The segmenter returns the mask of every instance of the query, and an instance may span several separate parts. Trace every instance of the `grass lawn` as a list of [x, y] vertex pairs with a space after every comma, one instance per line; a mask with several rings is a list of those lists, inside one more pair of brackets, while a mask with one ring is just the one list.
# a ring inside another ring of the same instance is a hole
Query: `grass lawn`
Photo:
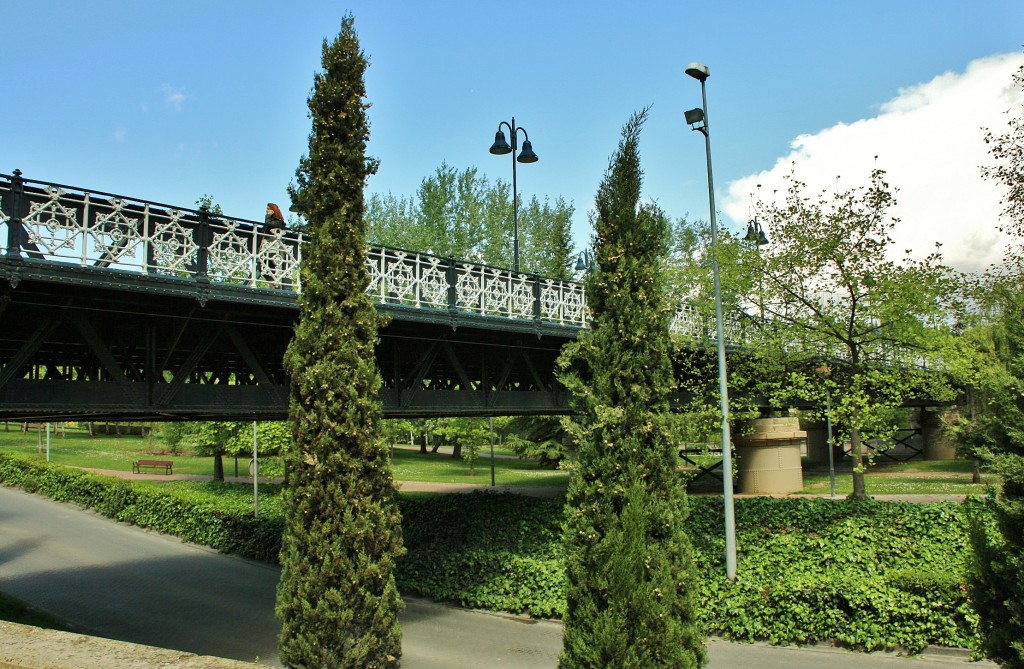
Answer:
[[[64, 466], [131, 472], [134, 460], [154, 458], [172, 460], [174, 474], [212, 476], [214, 467], [212, 456], [171, 455], [159, 436], [122, 436], [100, 435], [91, 438], [85, 428], [68, 428], [63, 439], [58, 431], [50, 433], [50, 461]], [[447, 483], [490, 484], [490, 449], [482, 449], [475, 464], [473, 476], [468, 461], [452, 458], [450, 452], [420, 454], [418, 449], [398, 447], [393, 450], [393, 472], [396, 480]], [[497, 485], [538, 486], [554, 486], [568, 484], [568, 472], [540, 467], [536, 462], [515, 458], [510, 451], [496, 449], [495, 467], [495, 481]], [[46, 435], [33, 430], [27, 433], [21, 432], [19, 424], [11, 423], [9, 431], [0, 430], [0, 450], [45, 460]], [[226, 476], [235, 476], [235, 460], [233, 456], [224, 456], [224, 467]], [[238, 474], [247, 477], [249, 456], [238, 458]], [[151, 479], [158, 483], [163, 476], [156, 474]]]
[[[69, 466], [130, 472], [133, 461], [142, 458], [171, 459], [176, 474], [213, 476], [213, 458], [208, 456], [170, 455], [159, 436], [122, 436], [100, 435], [91, 438], [83, 427], [67, 429], [65, 439], [55, 430], [50, 437], [50, 461]], [[925, 461], [919, 459], [897, 464], [880, 456], [867, 472], [868, 495], [899, 494], [930, 494], [973, 495], [984, 494], [1000, 483], [997, 477], [985, 473], [983, 485], [971, 483], [973, 463], [965, 460]], [[469, 463], [461, 459], [452, 459], [450, 446], [438, 452], [422, 454], [415, 446], [399, 445], [391, 450], [395, 480], [446, 483], [490, 484], [490, 450], [481, 449], [471, 476]], [[568, 484], [568, 472], [540, 467], [535, 461], [517, 459], [508, 449], [495, 449], [495, 481], [497, 485], [536, 486], [555, 486]], [[0, 430], [0, 449], [40, 459], [45, 458], [45, 435], [32, 431], [22, 434], [19, 424], [11, 423], [8, 431]], [[803, 494], [826, 494], [830, 491], [827, 469], [805, 465]], [[836, 473], [837, 495], [846, 496], [853, 490], [849, 462], [839, 461]], [[234, 457], [225, 456], [225, 475], [235, 475]], [[238, 459], [238, 473], [247, 476], [249, 457]], [[701, 479], [699, 488], [717, 489], [721, 484]], [[706, 465], [717, 459], [713, 456], [696, 456], [695, 460]], [[159, 482], [162, 477], [155, 474], [150, 480]]]
[[[1001, 482], [996, 476], [983, 472], [981, 484], [973, 483], [973, 462], [966, 460], [941, 460], [933, 461], [915, 460], [899, 463], [879, 459], [866, 470], [865, 482], [868, 495], [984, 495], [992, 489], [998, 490]], [[800, 493], [809, 494], [827, 494], [830, 489], [829, 473], [820, 467], [809, 471], [805, 468], [803, 479], [805, 488]], [[847, 496], [852, 492], [852, 478], [850, 464], [841, 462], [836, 469], [836, 495]]]

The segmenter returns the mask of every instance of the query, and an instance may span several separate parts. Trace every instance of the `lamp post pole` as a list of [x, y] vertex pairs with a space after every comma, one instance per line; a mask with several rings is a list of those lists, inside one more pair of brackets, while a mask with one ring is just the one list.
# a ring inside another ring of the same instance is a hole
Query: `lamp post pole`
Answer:
[[826, 402], [826, 415], [827, 445], [829, 465], [830, 487], [831, 498], [835, 498], [836, 492], [834, 460], [833, 441], [833, 433], [831, 417], [832, 412], [831, 395], [828, 384], [831, 370], [827, 365], [822, 365], [814, 369], [816, 373], [822, 380], [825, 392]]
[[[494, 142], [488, 151], [492, 154], [499, 155], [512, 154], [513, 221], [513, 268], [516, 273], [520, 273], [519, 233], [518, 224], [517, 174], [516, 162], [527, 163], [537, 162], [539, 158], [534, 152], [526, 130], [516, 126], [514, 116], [510, 123], [503, 121], [499, 123]], [[520, 131], [524, 134], [524, 140], [522, 149], [517, 158], [518, 144], [518, 135]], [[502, 129], [503, 125], [510, 130], [511, 146], [506, 140]]]
[[702, 108], [685, 113], [687, 122], [692, 124], [703, 121], [703, 126], [692, 128], [704, 134], [705, 141], [712, 241], [713, 279], [716, 326], [718, 369], [720, 397], [723, 481], [723, 493], [725, 532], [725, 557], [727, 578], [734, 581], [736, 577], [736, 539], [731, 451], [732, 447], [729, 420], [729, 408], [720, 275], [718, 256], [718, 237], [709, 128], [707, 111], [706, 80], [709, 75], [708, 67], [699, 63], [691, 63], [686, 69], [686, 74], [700, 81], [702, 96]]

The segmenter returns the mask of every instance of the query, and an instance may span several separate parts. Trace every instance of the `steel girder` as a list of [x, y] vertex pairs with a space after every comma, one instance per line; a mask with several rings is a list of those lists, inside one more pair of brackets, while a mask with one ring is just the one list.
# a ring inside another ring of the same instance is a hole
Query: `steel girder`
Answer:
[[[6, 420], [57, 420], [101, 418], [115, 420], [285, 419], [290, 395], [282, 361], [298, 313], [294, 294], [280, 291], [197, 285], [192, 281], [157, 280], [130, 275], [112, 275], [42, 262], [0, 259], [6, 281], [0, 281], [0, 417]], [[505, 324], [489, 325], [487, 318], [453, 320], [447, 313], [396, 309], [380, 332], [377, 356], [383, 381], [380, 394], [386, 416], [422, 416], [556, 414], [568, 412], [568, 396], [554, 378], [554, 361], [563, 343], [575, 333], [560, 336], [510, 331]]]

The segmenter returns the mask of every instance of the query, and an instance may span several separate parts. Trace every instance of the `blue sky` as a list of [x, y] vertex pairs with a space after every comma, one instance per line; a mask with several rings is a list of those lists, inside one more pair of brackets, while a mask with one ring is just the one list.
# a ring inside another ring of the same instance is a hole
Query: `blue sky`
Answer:
[[[83, 2], [41, 0], [4, 5], [4, 118], [0, 128], [0, 173], [21, 168], [24, 176], [185, 206], [208, 193], [232, 216], [261, 219], [266, 201], [288, 202], [285, 189], [308, 142], [307, 102], [323, 39], [336, 36], [343, 14], [350, 10], [371, 65], [367, 75], [372, 154], [382, 161], [369, 190], [413, 195], [420, 181], [443, 162], [459, 169], [475, 166], [491, 179], [511, 180], [510, 158], [487, 154], [499, 122], [514, 117], [528, 132], [541, 162], [519, 167], [520, 195], [571, 199], [577, 210], [574, 233], [581, 248], [589, 239], [586, 215], [624, 122], [639, 107], [653, 106], [641, 143], [646, 195], [675, 216], [708, 217], [704, 142], [683, 123], [682, 111], [700, 105], [700, 84], [684, 75], [686, 64], [698, 60], [709, 66], [708, 97], [716, 189], [724, 226], [743, 227], [754, 182], [770, 184], [794, 161], [811, 176], [851, 170], [849, 185], [868, 172], [863, 156], [876, 154], [911, 203], [932, 200], [938, 185], [953, 180], [972, 215], [940, 222], [923, 206], [899, 211], [908, 231], [947, 229], [946, 250], [972, 249], [959, 265], [996, 243], [989, 235], [958, 242], [956, 230], [995, 230], [999, 192], [966, 183], [967, 177], [931, 173], [957, 163], [975, 174], [985, 155], [978, 126], [1004, 123], [1010, 72], [1023, 61], [1024, 3], [1014, 0], [969, 3], [940, 0], [836, 2], [542, 2], [496, 3], [480, 1], [376, 2]], [[951, 151], [918, 161], [923, 145]]]

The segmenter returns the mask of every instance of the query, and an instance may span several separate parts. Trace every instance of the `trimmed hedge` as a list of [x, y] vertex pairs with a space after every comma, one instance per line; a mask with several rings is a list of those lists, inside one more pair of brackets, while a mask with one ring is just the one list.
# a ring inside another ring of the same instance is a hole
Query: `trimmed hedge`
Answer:
[[[956, 503], [911, 504], [895, 502], [757, 498], [736, 500], [738, 579], [734, 584], [724, 578], [721, 498], [691, 497], [688, 527], [700, 573], [701, 616], [706, 632], [737, 640], [800, 644], [834, 639], [847, 646], [866, 650], [898, 649], [917, 653], [928, 645], [977, 648], [978, 619], [967, 598], [966, 562], [970, 554], [965, 505]], [[558, 618], [564, 613], [565, 583], [561, 534], [564, 501], [505, 494], [474, 493], [400, 500], [407, 554], [399, 563], [396, 576], [401, 592], [470, 607]], [[113, 479], [0, 454], [0, 482], [89, 507], [111, 517], [252, 559], [276, 562], [282, 525], [275, 495], [261, 493], [261, 518], [251, 518], [251, 494], [227, 485], [210, 495], [211, 484], [167, 488]], [[972, 503], [983, 517], [988, 518], [985, 504]]]

